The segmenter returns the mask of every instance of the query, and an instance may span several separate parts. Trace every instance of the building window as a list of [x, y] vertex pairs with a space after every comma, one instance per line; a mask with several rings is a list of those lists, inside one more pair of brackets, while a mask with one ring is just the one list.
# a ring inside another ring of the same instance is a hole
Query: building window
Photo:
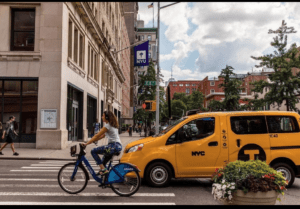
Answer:
[[148, 35], [148, 40], [151, 41], [152, 41], [152, 39], [151, 35]]
[[[78, 29], [70, 19], [69, 22], [69, 30], [68, 39], [69, 37], [68, 44], [68, 57], [74, 60], [74, 62], [78, 64], [83, 70], [84, 66], [84, 49], [85, 47], [84, 36]], [[72, 37], [74, 31], [74, 41]]]
[[190, 94], [190, 89], [188, 87], [186, 90], [186, 94]]
[[35, 25], [35, 9], [12, 9], [11, 26], [11, 51], [34, 51]]
[[179, 86], [183, 86], [183, 84], [179, 84]]
[[210, 91], [211, 95], [213, 93], [215, 93], [215, 91], [216, 90], [212, 89]]
[[144, 35], [139, 36], [141, 37], [141, 40], [144, 40]]
[[196, 88], [192, 88], [192, 92], [196, 91]]
[[173, 86], [177, 86], [177, 84], [173, 84]]
[[190, 84], [186, 84], [185, 86], [190, 86]]
[[215, 86], [215, 82], [213, 81], [211, 81], [210, 84], [210, 86]]
[[89, 45], [88, 48], [88, 75], [96, 81], [99, 81], [99, 70], [97, 64], [97, 54], [93, 48]]
[[192, 84], [192, 86], [196, 86], [196, 84]]
[[149, 50], [151, 50], [151, 45], [149, 43]]

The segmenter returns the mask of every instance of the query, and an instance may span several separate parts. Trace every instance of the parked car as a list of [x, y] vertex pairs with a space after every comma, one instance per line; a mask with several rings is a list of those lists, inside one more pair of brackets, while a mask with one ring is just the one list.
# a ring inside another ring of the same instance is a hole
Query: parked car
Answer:
[[221, 168], [228, 162], [239, 160], [247, 161], [257, 159], [264, 161], [276, 170], [281, 171], [288, 181], [288, 188], [293, 184], [295, 177], [300, 177], [300, 133], [299, 124], [300, 118], [299, 114], [293, 112], [273, 111], [244, 111], [242, 112], [225, 112], [203, 113], [186, 116], [178, 120], [157, 135], [148, 137], [133, 142], [127, 145], [120, 161], [122, 163], [131, 163], [135, 165], [141, 170], [140, 175], [143, 178], [151, 185], [156, 187], [167, 186], [172, 178], [210, 178], [216, 168]]

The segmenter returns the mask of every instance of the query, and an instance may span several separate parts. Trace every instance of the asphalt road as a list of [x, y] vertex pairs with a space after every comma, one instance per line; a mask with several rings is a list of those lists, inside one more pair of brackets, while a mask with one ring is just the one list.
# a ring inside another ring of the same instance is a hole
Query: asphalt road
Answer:
[[[71, 195], [63, 191], [59, 186], [57, 180], [58, 171], [61, 166], [67, 163], [66, 161], [55, 161], [45, 160], [41, 161], [33, 160], [1, 160], [0, 163], [1, 170], [0, 175], [0, 205], [16, 204], [27, 205], [42, 205], [58, 205], [63, 204], [70, 205], [74, 204], [79, 205], [106, 204], [111, 205], [115, 204], [130, 205], [138, 204], [147, 205], [145, 204], [156, 205], [219, 205], [222, 204], [213, 199], [211, 192], [211, 184], [209, 179], [190, 179], [172, 180], [171, 185], [165, 188], [156, 188], [150, 187], [143, 183], [138, 192], [134, 195], [130, 197], [119, 197], [109, 188], [105, 189], [99, 188], [97, 183], [93, 181], [89, 181], [88, 185], [84, 191], [76, 195]], [[281, 203], [277, 202], [278, 205], [299, 205], [300, 189], [300, 179], [296, 179], [293, 187], [288, 190]], [[97, 170], [96, 165], [91, 165]], [[92, 158], [88, 158], [92, 164]]]

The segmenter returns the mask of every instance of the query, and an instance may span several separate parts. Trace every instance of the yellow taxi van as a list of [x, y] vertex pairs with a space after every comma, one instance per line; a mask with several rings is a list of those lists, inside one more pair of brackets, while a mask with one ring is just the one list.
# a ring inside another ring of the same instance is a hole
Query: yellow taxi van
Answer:
[[167, 186], [170, 182], [171, 178], [210, 178], [216, 168], [222, 167], [228, 162], [239, 160], [245, 161], [250, 160], [259, 159], [267, 163], [277, 171], [281, 171], [289, 182], [288, 188], [293, 184], [295, 177], [300, 177], [300, 132], [299, 127], [300, 117], [296, 112], [273, 111], [244, 111], [242, 112], [219, 112], [201, 113], [183, 117], [155, 136], [148, 137], [132, 142], [126, 146], [120, 162], [126, 162], [134, 164], [141, 170], [140, 175], [149, 185], [157, 187]]

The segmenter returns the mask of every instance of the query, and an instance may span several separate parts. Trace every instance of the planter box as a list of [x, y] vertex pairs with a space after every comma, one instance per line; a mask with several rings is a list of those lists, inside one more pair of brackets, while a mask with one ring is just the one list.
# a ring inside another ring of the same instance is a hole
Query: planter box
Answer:
[[256, 193], [252, 192], [248, 192], [246, 195], [242, 190], [238, 190], [236, 194], [233, 196], [232, 203], [228, 203], [227, 201], [223, 201], [224, 204], [227, 205], [275, 205], [277, 197], [280, 194], [273, 190], [272, 191], [264, 192], [259, 191]]

